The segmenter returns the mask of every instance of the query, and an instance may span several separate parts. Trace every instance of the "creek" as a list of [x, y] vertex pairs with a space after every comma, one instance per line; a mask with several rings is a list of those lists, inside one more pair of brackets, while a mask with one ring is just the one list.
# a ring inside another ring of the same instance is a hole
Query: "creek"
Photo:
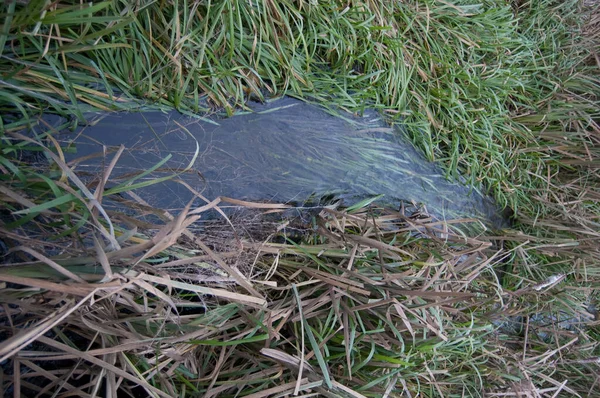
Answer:
[[[365, 198], [383, 195], [377, 201], [386, 206], [424, 206], [429, 213], [440, 219], [463, 218], [478, 218], [491, 227], [501, 227], [505, 222], [493, 200], [473, 187], [468, 187], [457, 181], [449, 181], [439, 166], [426, 160], [403, 136], [400, 128], [387, 125], [376, 111], [367, 111], [360, 117], [346, 113], [333, 115], [318, 107], [292, 98], [284, 98], [264, 104], [253, 104], [253, 112], [244, 112], [228, 118], [196, 118], [175, 112], [111, 113], [93, 115], [88, 125], [58, 136], [70, 162], [79, 175], [96, 178], [109, 163], [120, 144], [126, 147], [111, 174], [111, 178], [123, 181], [137, 173], [159, 167], [135, 182], [150, 180], [178, 173], [178, 181], [167, 181], [141, 188], [135, 192], [152, 206], [170, 209], [182, 208], [198, 193], [210, 200], [222, 196], [249, 201], [269, 201], [305, 206], [340, 200], [347, 206]], [[206, 204], [199, 199], [198, 205]]]

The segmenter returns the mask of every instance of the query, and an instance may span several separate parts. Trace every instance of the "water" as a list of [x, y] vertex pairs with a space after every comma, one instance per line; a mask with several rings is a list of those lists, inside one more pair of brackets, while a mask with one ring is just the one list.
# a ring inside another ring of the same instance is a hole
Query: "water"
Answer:
[[439, 167], [425, 160], [402, 136], [400, 132], [384, 123], [376, 112], [366, 112], [362, 118], [345, 113], [340, 117], [332, 116], [320, 108], [291, 98], [286, 98], [253, 107], [255, 113], [247, 113], [224, 119], [196, 119], [173, 112], [119, 113], [94, 116], [92, 125], [81, 128], [74, 133], [59, 135], [63, 148], [77, 152], [68, 154], [68, 159], [80, 175], [91, 180], [109, 163], [120, 144], [126, 148], [110, 178], [124, 180], [140, 170], [148, 170], [167, 156], [173, 156], [158, 170], [143, 178], [147, 180], [179, 171], [191, 165], [191, 170], [180, 174], [179, 179], [187, 184], [168, 182], [140, 189], [138, 193], [152, 206], [172, 209], [183, 208], [194, 195], [191, 188], [212, 201], [217, 195], [252, 201], [267, 201], [301, 204], [327, 196], [343, 200], [347, 206], [365, 197], [384, 194], [379, 201], [388, 206], [400, 206], [403, 202], [423, 204], [429, 212], [439, 218], [478, 217], [494, 227], [503, 222], [493, 201], [475, 190], [447, 180]]

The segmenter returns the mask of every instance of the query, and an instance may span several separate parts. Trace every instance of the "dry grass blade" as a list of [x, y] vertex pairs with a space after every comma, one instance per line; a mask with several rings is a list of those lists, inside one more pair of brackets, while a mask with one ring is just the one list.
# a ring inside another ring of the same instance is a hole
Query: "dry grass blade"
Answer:
[[241, 286], [254, 296], [260, 300], [264, 300], [263, 296], [255, 289], [245, 276], [234, 269], [230, 266], [217, 254], [199, 239], [188, 231], [186, 231], [185, 235], [192, 239], [200, 248], [204, 251], [224, 270]]
[[94, 195], [99, 204], [102, 202], [103, 194], [106, 185], [109, 180], [111, 174], [117, 164], [117, 163], [125, 149], [124, 145], [121, 145], [116, 153], [111, 160], [108, 166], [105, 170], [99, 184], [97, 186]]
[[[29, 278], [11, 275], [4, 273], [0, 273], [0, 281], [22, 285], [66, 294], [71, 294], [82, 297], [87, 296], [92, 291], [100, 286], [88, 284], [83, 285], [72, 285], [61, 283], [55, 283], [34, 278]], [[106, 286], [105, 283], [102, 287]]]
[[168, 398], [171, 396], [150, 385], [147, 381], [142, 378], [136, 377], [127, 372], [86, 353], [75, 349], [66, 345], [45, 337], [39, 337], [38, 340], [43, 343], [59, 350], [73, 355], [83, 360], [99, 366], [109, 372], [111, 372], [118, 376], [131, 381], [143, 387], [147, 392], [153, 396], [158, 396]]
[[220, 200], [224, 202], [249, 208], [264, 209], [286, 209], [291, 207], [291, 206], [283, 204], [266, 203], [262, 203], [252, 202], [234, 199], [221, 196]]
[[47, 332], [58, 325], [81, 306], [87, 303], [94, 294], [90, 293], [74, 305], [67, 306], [43, 319], [37, 325], [30, 327], [0, 344], [0, 362], [4, 362], [8, 358], [21, 350], [26, 346], [37, 340]]
[[333, 381], [333, 387], [348, 394], [348, 396], [356, 398], [366, 398], [365, 396], [340, 383], [336, 381]]
[[96, 256], [102, 267], [104, 271], [106, 276], [105, 275], [106, 280], [110, 280], [113, 276], [113, 274], [108, 258], [101, 245], [97, 237], [94, 235], [93, 240], [94, 238], [94, 247], [96, 251]]
[[180, 236], [186, 232], [188, 227], [197, 221], [201, 217], [197, 216], [188, 217], [189, 210], [191, 203], [178, 215], [178, 217], [165, 226], [159, 235], [157, 235], [162, 237], [154, 242], [154, 246], [142, 255], [136, 262], [136, 264], [163, 251], [176, 243]]
[[185, 290], [202, 294], [211, 295], [228, 299], [234, 301], [251, 305], [262, 306], [266, 304], [266, 300], [255, 297], [232, 292], [226, 290], [204, 287], [176, 281], [149, 275], [141, 273], [143, 274], [135, 275], [135, 278], [139, 278], [146, 281], [156, 283], [162, 285]]
[[[30, 200], [15, 192], [2, 185], [0, 185], [0, 193], [1, 193], [12, 199], [13, 201], [20, 204], [25, 207], [32, 208], [36, 206], [36, 204]], [[6, 201], [6, 198], [3, 198], [4, 201]]]
[[48, 258], [40, 253], [30, 248], [22, 246], [19, 246], [10, 250], [14, 251], [21, 251], [29, 254], [35, 258], [41, 261], [53, 269], [57, 271], [68, 278], [76, 282], [85, 284], [85, 281], [79, 276], [69, 271], [57, 263]]
[[[263, 391], [245, 396], [245, 398], [262, 398], [274, 396], [276, 394], [284, 393], [292, 390], [296, 384], [296, 382], [289, 382], [276, 387], [271, 388]], [[309, 380], [306, 378], [300, 380], [300, 384], [306, 384]]]

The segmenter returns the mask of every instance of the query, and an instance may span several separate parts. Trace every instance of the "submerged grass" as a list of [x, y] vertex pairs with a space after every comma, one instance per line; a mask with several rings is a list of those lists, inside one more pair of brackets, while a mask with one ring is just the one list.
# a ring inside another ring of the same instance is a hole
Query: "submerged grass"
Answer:
[[[1, 330], [0, 356], [5, 394], [40, 396], [63, 394], [86, 396], [284, 396], [294, 394], [333, 396], [598, 396], [598, 294], [600, 271], [598, 143], [599, 6], [575, 1], [349, 1], [103, 1], [96, 3], [31, 1], [0, 4], [0, 150], [0, 199], [3, 205], [0, 229], [5, 263], [0, 272]], [[187, 113], [223, 106], [230, 113], [248, 99], [286, 94], [355, 112], [374, 106], [405, 126], [408, 137], [430, 158], [490, 190], [499, 203], [515, 212], [513, 228], [475, 237], [463, 237], [449, 223], [412, 219], [392, 210], [353, 209], [346, 213], [330, 209], [317, 216], [303, 240], [282, 240], [284, 225], [259, 239], [210, 240], [194, 223], [204, 211], [218, 207], [220, 200], [170, 216], [148, 207], [133, 193], [137, 179], [109, 191], [104, 189], [115, 163], [111, 162], [95, 186], [87, 187], [65, 161], [52, 136], [25, 137], [19, 131], [38, 122], [40, 113], [55, 113], [81, 123], [89, 110], [129, 110], [151, 105], [173, 107]], [[121, 201], [138, 202], [129, 215], [109, 213], [104, 207], [105, 195]]]

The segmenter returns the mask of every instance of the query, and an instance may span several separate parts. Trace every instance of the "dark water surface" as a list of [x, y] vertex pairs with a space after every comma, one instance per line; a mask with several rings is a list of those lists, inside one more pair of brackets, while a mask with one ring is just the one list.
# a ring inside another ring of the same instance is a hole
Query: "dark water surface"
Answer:
[[[253, 107], [255, 111], [224, 119], [197, 119], [174, 112], [119, 113], [100, 115], [93, 118], [93, 125], [80, 128], [74, 133], [60, 135], [62, 146], [77, 151], [68, 155], [69, 161], [85, 157], [73, 163], [78, 174], [92, 178], [108, 165], [121, 143], [126, 148], [111, 175], [112, 179], [121, 176], [123, 181], [137, 171], [150, 169], [166, 157], [172, 155], [160, 168], [137, 182], [167, 175], [192, 165], [192, 169], [177, 177], [208, 199], [223, 196], [252, 201], [269, 201], [301, 204], [326, 195], [334, 195], [348, 205], [366, 197], [383, 194], [382, 203], [398, 207], [402, 201], [424, 204], [428, 211], [439, 218], [478, 217], [495, 227], [501, 223], [497, 208], [491, 199], [457, 182], [447, 181], [441, 169], [426, 160], [402, 137], [400, 132], [384, 123], [376, 112], [367, 112], [362, 118], [344, 114], [340, 117], [332, 116], [320, 108], [288, 97]], [[184, 207], [195, 194], [182, 184], [170, 181], [136, 191], [152, 206], [173, 209]]]

